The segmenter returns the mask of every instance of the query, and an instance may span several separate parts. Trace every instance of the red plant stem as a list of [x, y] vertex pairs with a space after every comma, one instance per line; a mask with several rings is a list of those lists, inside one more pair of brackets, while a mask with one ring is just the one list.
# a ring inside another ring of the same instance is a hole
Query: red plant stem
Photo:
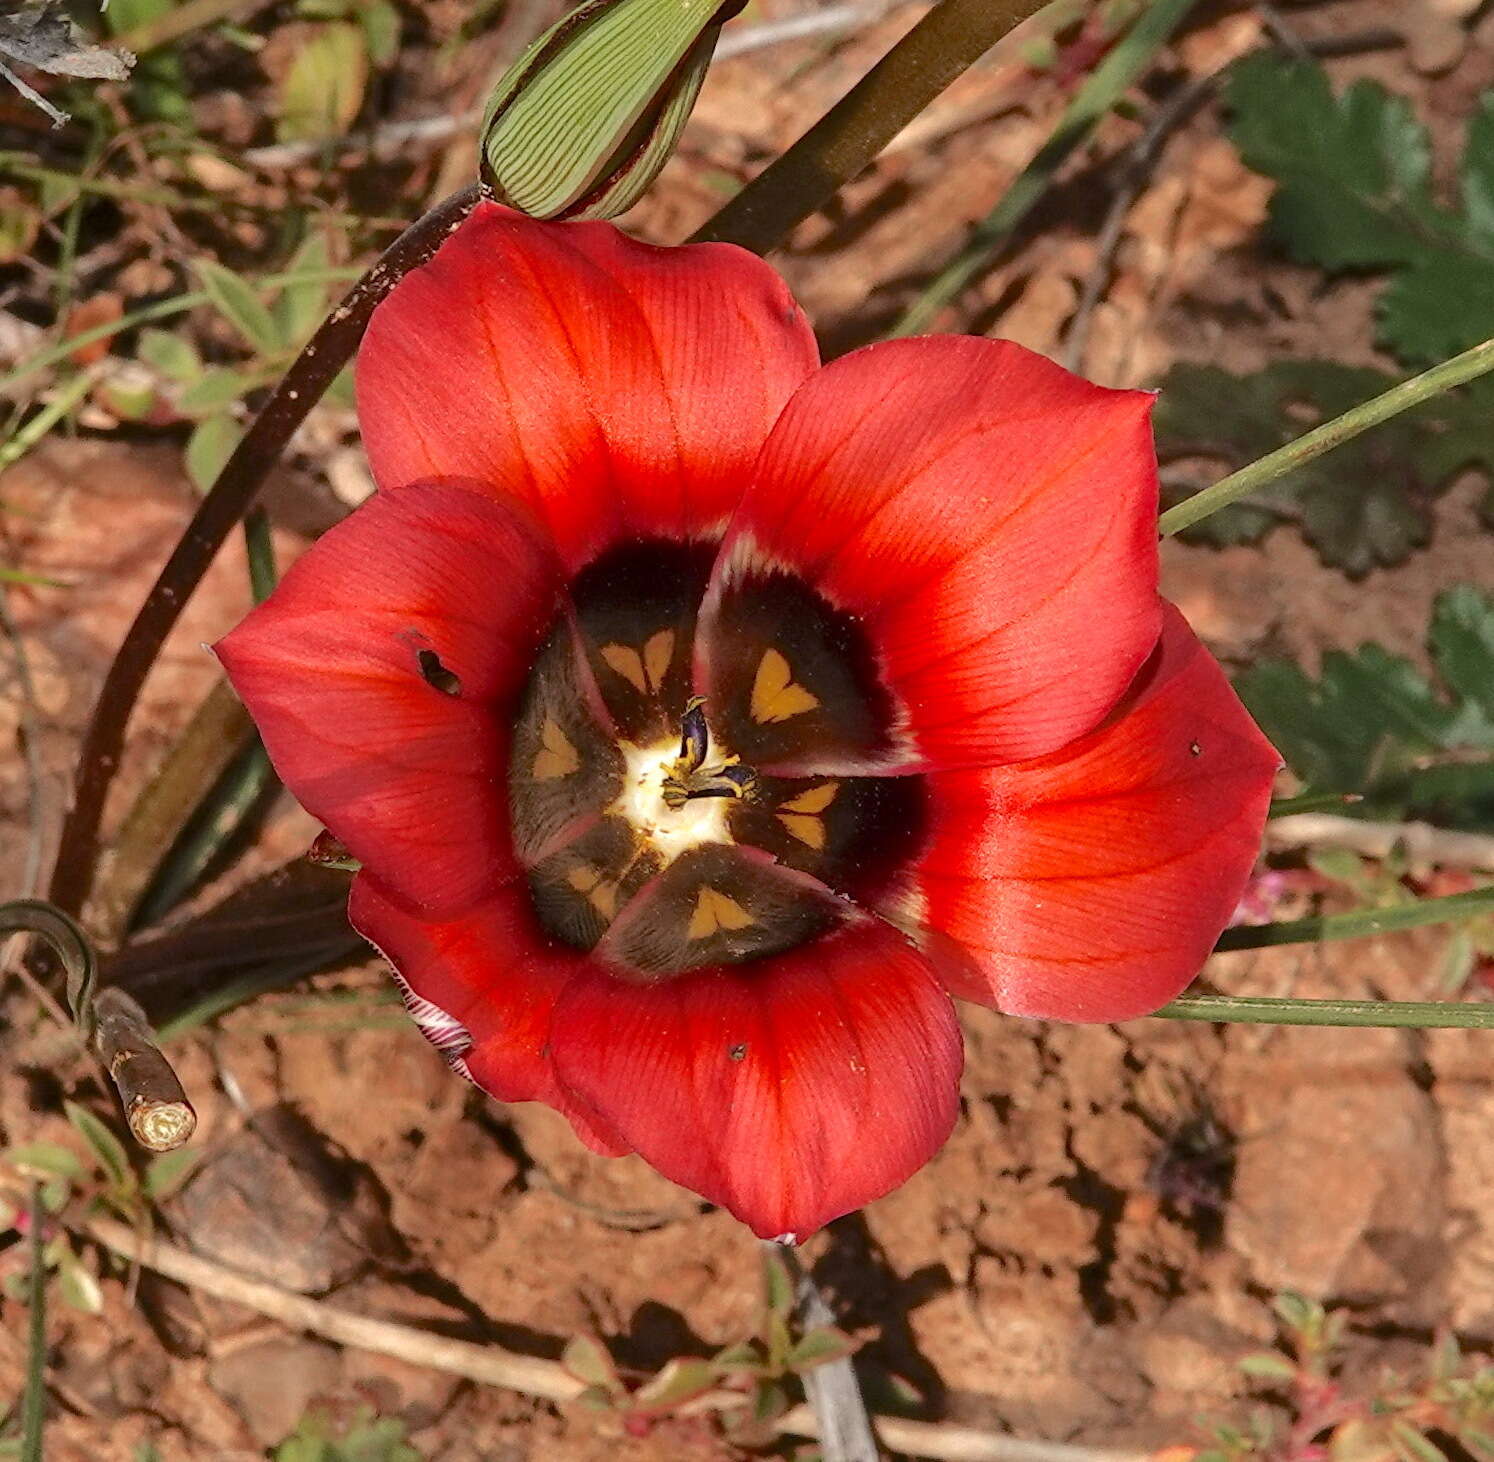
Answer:
[[482, 191], [475, 184], [439, 204], [401, 234], [326, 319], [270, 397], [195, 513], [137, 614], [105, 678], [81, 751], [69, 810], [62, 829], [48, 900], [73, 915], [80, 913], [92, 881], [105, 798], [118, 765], [129, 717], [164, 641], [228, 535], [249, 510], [288, 440], [355, 352], [374, 309], [405, 273], [425, 262], [478, 202]]

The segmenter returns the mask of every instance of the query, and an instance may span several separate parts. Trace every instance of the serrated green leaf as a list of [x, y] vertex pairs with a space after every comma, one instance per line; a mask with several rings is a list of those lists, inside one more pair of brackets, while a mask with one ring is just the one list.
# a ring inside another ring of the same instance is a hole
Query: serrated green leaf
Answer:
[[1460, 585], [1446, 591], [1436, 599], [1427, 642], [1441, 678], [1462, 702], [1462, 713], [1446, 731], [1446, 739], [1494, 748], [1494, 601], [1470, 585]]
[[[1295, 523], [1323, 561], [1354, 576], [1399, 563], [1430, 538], [1432, 501], [1470, 457], [1490, 451], [1486, 426], [1479, 432], [1459, 401], [1438, 398], [1273, 481], [1245, 503], [1229, 506], [1183, 531], [1182, 538], [1221, 546], [1254, 541], [1279, 523]], [[1328, 421], [1395, 384], [1384, 372], [1323, 360], [1279, 360], [1254, 375], [1237, 376], [1216, 367], [1179, 363], [1164, 378], [1154, 420], [1163, 464], [1190, 458], [1223, 461], [1229, 469], [1239, 468], [1301, 435], [1305, 421]], [[1183, 501], [1207, 482], [1184, 482], [1176, 469], [1167, 475], [1166, 505]], [[1478, 442], [1460, 450], [1457, 441]]]
[[1232, 118], [1229, 132], [1247, 165], [1280, 184], [1270, 204], [1273, 232], [1294, 259], [1332, 269], [1408, 263], [1423, 257], [1426, 220], [1433, 212], [1429, 189], [1431, 150], [1427, 134], [1406, 101], [1373, 82], [1359, 81], [1335, 98], [1325, 70], [1318, 64], [1263, 50], [1247, 56], [1230, 68], [1224, 97]]
[[64, 1111], [69, 1121], [80, 1134], [98, 1160], [111, 1187], [121, 1189], [134, 1187], [134, 1176], [126, 1149], [112, 1131], [89, 1110], [69, 1100], [64, 1102]]
[[232, 418], [226, 415], [217, 415], [200, 422], [190, 436], [185, 453], [185, 464], [190, 478], [199, 491], [206, 493], [211, 487], [243, 435], [243, 428]]
[[214, 305], [252, 348], [262, 353], [273, 354], [285, 348], [287, 343], [281, 335], [272, 316], [253, 286], [239, 275], [212, 260], [198, 259], [193, 263], [205, 291]]
[[1364, 799], [1344, 809], [1352, 815], [1398, 818], [1413, 814], [1455, 826], [1479, 827], [1494, 822], [1494, 715], [1490, 687], [1494, 682], [1494, 597], [1462, 585], [1438, 596], [1428, 631], [1429, 649], [1447, 690], [1442, 692], [1411, 662], [1370, 643], [1353, 652], [1333, 651], [1324, 654], [1316, 680], [1288, 661], [1263, 661], [1241, 673], [1234, 683], [1242, 699], [1311, 793], [1357, 792]]
[[278, 100], [277, 134], [281, 141], [316, 140], [339, 136], [346, 132], [362, 107], [370, 68], [363, 29], [353, 22], [335, 21], [317, 26], [296, 53], [281, 83]]
[[1325, 70], [1316, 63], [1258, 51], [1232, 67], [1225, 94], [1232, 113], [1231, 134], [1246, 164], [1279, 183], [1270, 205], [1270, 230], [1291, 258], [1331, 270], [1374, 268], [1397, 271], [1377, 304], [1381, 339], [1406, 363], [1426, 366], [1494, 336], [1494, 93], [1485, 94], [1467, 132], [1460, 172], [1461, 211], [1443, 209], [1432, 199], [1430, 138], [1405, 99], [1363, 79], [1335, 98]]

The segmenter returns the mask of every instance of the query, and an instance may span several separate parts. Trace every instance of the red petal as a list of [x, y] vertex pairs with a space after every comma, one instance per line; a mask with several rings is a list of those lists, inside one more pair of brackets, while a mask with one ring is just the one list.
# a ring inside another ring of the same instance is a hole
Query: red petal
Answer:
[[405, 993], [406, 1005], [424, 1034], [460, 1072], [500, 1101], [542, 1101], [564, 1112], [587, 1144], [609, 1156], [631, 1151], [592, 1113], [562, 1090], [555, 1079], [548, 1051], [552, 1013], [558, 996], [584, 962], [576, 952], [553, 946], [535, 933], [527, 892], [522, 884], [507, 884], [462, 918], [442, 923], [426, 922], [411, 915], [364, 872], [355, 879], [349, 903], [349, 922], [389, 961]]
[[952, 937], [974, 963], [942, 972], [954, 992], [1011, 1013], [1064, 1020], [1115, 1021], [1150, 1013], [1177, 995], [1198, 971], [1237, 903], [1257, 855], [1278, 757], [1238, 701], [1220, 669], [1172, 606], [1167, 606], [1162, 641], [1122, 713], [1080, 743], [1040, 760], [983, 771], [940, 774], [931, 777], [932, 845], [911, 871], [901, 908], [915, 907], [935, 934]]
[[1154, 647], [1158, 635], [1155, 460], [1148, 420], [1151, 395], [1098, 388], [1011, 342], [937, 336], [866, 347], [826, 367], [796, 393], [775, 429], [733, 523], [716, 575], [716, 589], [775, 564], [803, 573], [837, 609], [861, 618], [891, 688], [907, 709], [917, 760], [932, 766], [985, 765], [1050, 752], [1094, 727], [1116, 703]]
[[606, 223], [539, 223], [490, 204], [480, 206], [427, 265], [406, 277], [374, 315], [357, 363], [362, 436], [378, 483], [387, 488], [443, 477], [475, 478], [526, 500], [547, 524], [573, 570], [624, 531], [682, 537], [719, 528], [735, 502], [750, 468], [788, 396], [818, 365], [815, 337], [772, 269], [742, 250], [722, 245], [658, 248], [634, 242]]
[[762, 1237], [803, 1236], [900, 1185], [938, 1149], [953, 1128], [962, 1060], [961, 1038], [952, 1007], [923, 958], [886, 926], [865, 919], [785, 955], [748, 964], [703, 970], [653, 985], [629, 985], [590, 966], [559, 997], [552, 1037], [554, 1059], [561, 1082], [604, 1116], [619, 1134], [664, 1175], [728, 1209]]
[[[296, 798], [336, 834], [359, 860], [401, 896], [428, 910], [452, 912], [471, 902], [511, 867], [505, 771], [510, 700], [523, 683], [540, 637], [557, 612], [556, 567], [548, 551], [514, 513], [486, 497], [452, 486], [420, 486], [395, 495], [378, 495], [325, 536], [290, 569], [280, 587], [215, 648], [231, 680], [253, 715], [275, 767]], [[446, 693], [426, 679], [446, 672], [456, 677], [460, 693]]]

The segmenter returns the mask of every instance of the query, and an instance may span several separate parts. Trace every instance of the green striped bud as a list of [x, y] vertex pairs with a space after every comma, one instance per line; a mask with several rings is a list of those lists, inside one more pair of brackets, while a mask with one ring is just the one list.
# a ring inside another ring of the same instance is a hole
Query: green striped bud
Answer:
[[486, 109], [481, 134], [484, 179], [503, 203], [539, 218], [611, 218], [632, 206], [671, 156], [700, 90], [722, 23], [742, 8], [746, 0], [585, 0], [537, 41], [500, 81]]

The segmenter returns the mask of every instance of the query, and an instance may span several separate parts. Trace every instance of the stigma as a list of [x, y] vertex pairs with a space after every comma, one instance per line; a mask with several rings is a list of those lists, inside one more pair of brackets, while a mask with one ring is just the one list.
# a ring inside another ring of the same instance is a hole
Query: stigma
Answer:
[[731, 802], [749, 795], [757, 785], [756, 774], [728, 753], [713, 752], [701, 697], [688, 702], [678, 743], [667, 741], [644, 747], [621, 743], [625, 765], [622, 792], [610, 811], [627, 819], [642, 841], [651, 846], [666, 863], [701, 845], [734, 843], [728, 820]]

